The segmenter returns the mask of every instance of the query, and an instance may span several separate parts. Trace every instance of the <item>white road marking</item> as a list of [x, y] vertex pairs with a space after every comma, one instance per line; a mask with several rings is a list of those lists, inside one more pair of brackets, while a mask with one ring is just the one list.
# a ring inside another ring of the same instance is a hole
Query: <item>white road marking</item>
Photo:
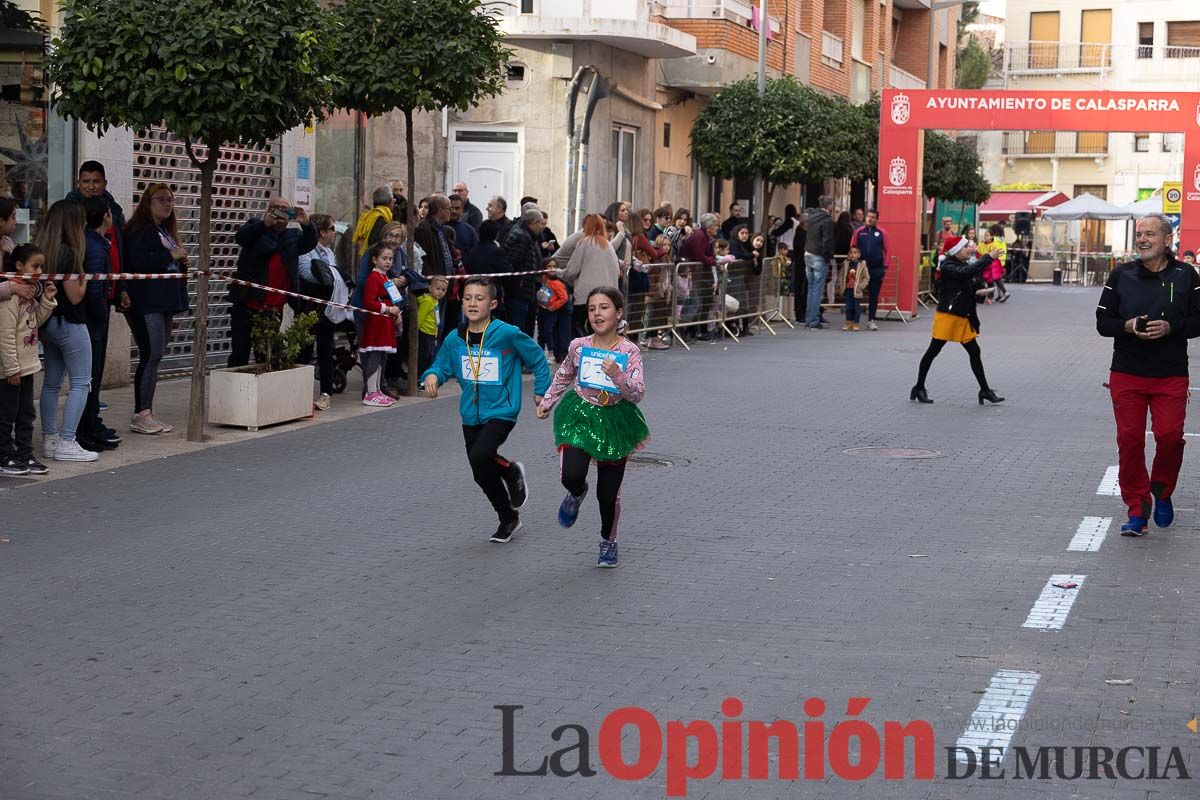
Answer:
[[1075, 534], [1068, 547], [1068, 551], [1079, 552], [1094, 552], [1098, 551], [1107, 534], [1113, 518], [1088, 516], [1082, 519]]
[[[1062, 628], [1077, 597], [1081, 591], [1086, 576], [1057, 574], [1050, 577], [1022, 627], [1049, 630], [1056, 630]], [[1072, 582], [1079, 584], [1076, 589], [1062, 589], [1052, 584]]]
[[[1200, 433], [1184, 433], [1183, 436], [1186, 437], [1200, 437]], [[1149, 436], [1153, 435], [1152, 431], [1146, 431], [1146, 435]]]
[[1107, 468], [1096, 492], [1099, 495], [1116, 496], [1120, 496], [1120, 490], [1118, 482], [1119, 465], [1114, 465]]
[[987, 761], [996, 764], [1001, 763], [1028, 707], [1029, 702], [1040, 677], [1039, 673], [1019, 670], [997, 670], [968, 723], [966, 729], [956, 742], [958, 760], [966, 761], [964, 750], [973, 750], [977, 764], [983, 757], [983, 748], [990, 748], [987, 753]]

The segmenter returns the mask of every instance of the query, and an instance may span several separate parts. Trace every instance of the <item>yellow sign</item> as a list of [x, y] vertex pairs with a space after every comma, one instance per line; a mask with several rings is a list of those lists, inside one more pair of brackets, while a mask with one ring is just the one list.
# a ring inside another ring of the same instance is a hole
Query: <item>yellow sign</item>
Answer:
[[1163, 205], [1163, 212], [1166, 214], [1181, 214], [1182, 192], [1182, 182], [1164, 182], [1162, 189]]

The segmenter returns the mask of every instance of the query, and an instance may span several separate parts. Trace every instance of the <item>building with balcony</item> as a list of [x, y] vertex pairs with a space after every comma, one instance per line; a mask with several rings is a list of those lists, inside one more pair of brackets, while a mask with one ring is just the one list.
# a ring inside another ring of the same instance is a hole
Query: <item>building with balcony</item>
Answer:
[[[930, 0], [768, 0], [769, 35], [766, 62], [769, 75], [789, 74], [819, 90], [860, 104], [887, 88], [926, 88], [929, 71], [930, 20], [935, 21], [938, 57], [934, 66], [935, 86], [952, 85], [956, 52], [957, 8], [930, 12]], [[753, 181], [711, 181], [690, 159], [688, 132], [707, 98], [728, 84], [757, 73], [758, 37], [758, 0], [655, 0], [656, 16], [669, 26], [695, 37], [696, 55], [660, 62], [658, 98], [665, 110], [660, 114], [662, 139], [658, 154], [658, 184], [662, 199], [686, 198], [690, 208], [725, 210], [734, 199], [749, 209]], [[834, 190], [846, 204], [861, 205], [868, 201], [868, 186], [795, 186], [775, 193], [772, 212], [781, 214], [785, 204], [813, 205], [817, 194]]]
[[[1008, 88], [1137, 91], [1195, 91], [1200, 84], [1200, 5], [1163, 0], [1111, 0], [1105, 3], [1070, 0], [1055, 3], [1052, 9], [1037, 0], [1008, 0], [1001, 65], [991, 85]], [[1164, 182], [1182, 179], [1182, 134], [1132, 131], [1090, 132], [1020, 131], [981, 135], [985, 171], [994, 184], [1039, 183], [1074, 197], [1086, 191], [1122, 206], [1160, 190]], [[1109, 226], [1112, 243], [1119, 244], [1124, 235], [1119, 226]]]

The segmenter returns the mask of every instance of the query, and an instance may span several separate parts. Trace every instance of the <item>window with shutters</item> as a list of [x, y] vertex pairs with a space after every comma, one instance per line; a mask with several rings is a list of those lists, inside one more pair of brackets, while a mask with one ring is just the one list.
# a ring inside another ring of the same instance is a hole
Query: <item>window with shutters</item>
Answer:
[[1111, 67], [1111, 31], [1112, 13], [1111, 9], [1083, 10], [1081, 17], [1081, 40], [1079, 58], [1079, 67]]
[[866, 19], [868, 12], [866, 6], [866, 0], [853, 0], [852, 42], [851, 47], [852, 57], [860, 61], [864, 61]]
[[1031, 12], [1030, 17], [1030, 32], [1029, 69], [1044, 69], [1058, 67], [1060, 19], [1059, 11], [1049, 12]]
[[1167, 58], [1200, 58], [1200, 20], [1196, 21], [1167, 21], [1167, 46], [1165, 54]]
[[1148, 153], [1150, 150], [1150, 143], [1149, 134], [1143, 133], [1134, 134], [1134, 152], [1143, 153]]
[[1138, 39], [1137, 58], [1142, 59], [1148, 59], [1153, 57], [1154, 33], [1154, 22], [1141, 22], [1138, 26]]

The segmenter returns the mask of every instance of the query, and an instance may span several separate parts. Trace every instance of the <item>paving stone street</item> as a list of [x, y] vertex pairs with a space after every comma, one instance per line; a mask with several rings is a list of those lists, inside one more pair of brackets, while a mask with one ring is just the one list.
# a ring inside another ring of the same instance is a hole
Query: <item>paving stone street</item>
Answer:
[[[778, 780], [780, 761], [772, 748], [768, 780], [706, 778], [687, 781], [690, 798], [1194, 798], [1200, 796], [1200, 735], [1186, 727], [1200, 711], [1200, 468], [1190, 437], [1172, 527], [1135, 540], [1117, 536], [1124, 506], [1097, 488], [1117, 457], [1111, 407], [1105, 387], [1112, 344], [1094, 333], [1095, 289], [1016, 286], [1007, 305], [981, 307], [983, 364], [1005, 404], [980, 407], [965, 352], [950, 344], [935, 363], [927, 386], [935, 405], [910, 404], [907, 395], [929, 337], [930, 314], [872, 332], [794, 331], [646, 355], [649, 453], [625, 475], [618, 570], [594, 568], [599, 516], [590, 496], [576, 527], [565, 531], [554, 520], [561, 494], [550, 424], [535, 419], [529, 400], [503, 453], [526, 463], [531, 493], [522, 531], [506, 546], [487, 542], [496, 520], [468, 471], [454, 397], [0, 492], [0, 659], [0, 800], [654, 798], [667, 796], [667, 753], [644, 780], [620, 781], [600, 761], [601, 723], [618, 707], [641, 706], [658, 720], [707, 721], [824, 721], [826, 735], [847, 718], [849, 698], [871, 698], [858, 717], [882, 733], [885, 721], [926, 720], [935, 730], [934, 780], [913, 779], [911, 744], [904, 781], [884, 781], [882, 764], [862, 782], [836, 776], [827, 759], [822, 780]], [[1006, 753], [1004, 778], [948, 778], [948, 757], [998, 674], [1036, 674], [1002, 686], [1033, 686], [1009, 747], [1159, 747], [1159, 772], [1176, 746], [1189, 779], [1016, 779], [1016, 752]], [[495, 776], [503, 769], [501, 705], [516, 705], [512, 758], [524, 772], [578, 739], [578, 729], [552, 739], [563, 724], [587, 729], [592, 776]], [[846, 453], [862, 447], [933, 449], [930, 459]], [[1072, 605], [1047, 585], [1053, 575], [1078, 580]], [[636, 728], [627, 727], [621, 749], [627, 764], [638, 760]], [[740, 715], [721, 712], [729, 697], [742, 700]], [[805, 713], [810, 697], [824, 700], [824, 714]], [[1093, 549], [1068, 549], [1077, 534], [1094, 544]], [[1195, 407], [1187, 429], [1200, 433]]]

